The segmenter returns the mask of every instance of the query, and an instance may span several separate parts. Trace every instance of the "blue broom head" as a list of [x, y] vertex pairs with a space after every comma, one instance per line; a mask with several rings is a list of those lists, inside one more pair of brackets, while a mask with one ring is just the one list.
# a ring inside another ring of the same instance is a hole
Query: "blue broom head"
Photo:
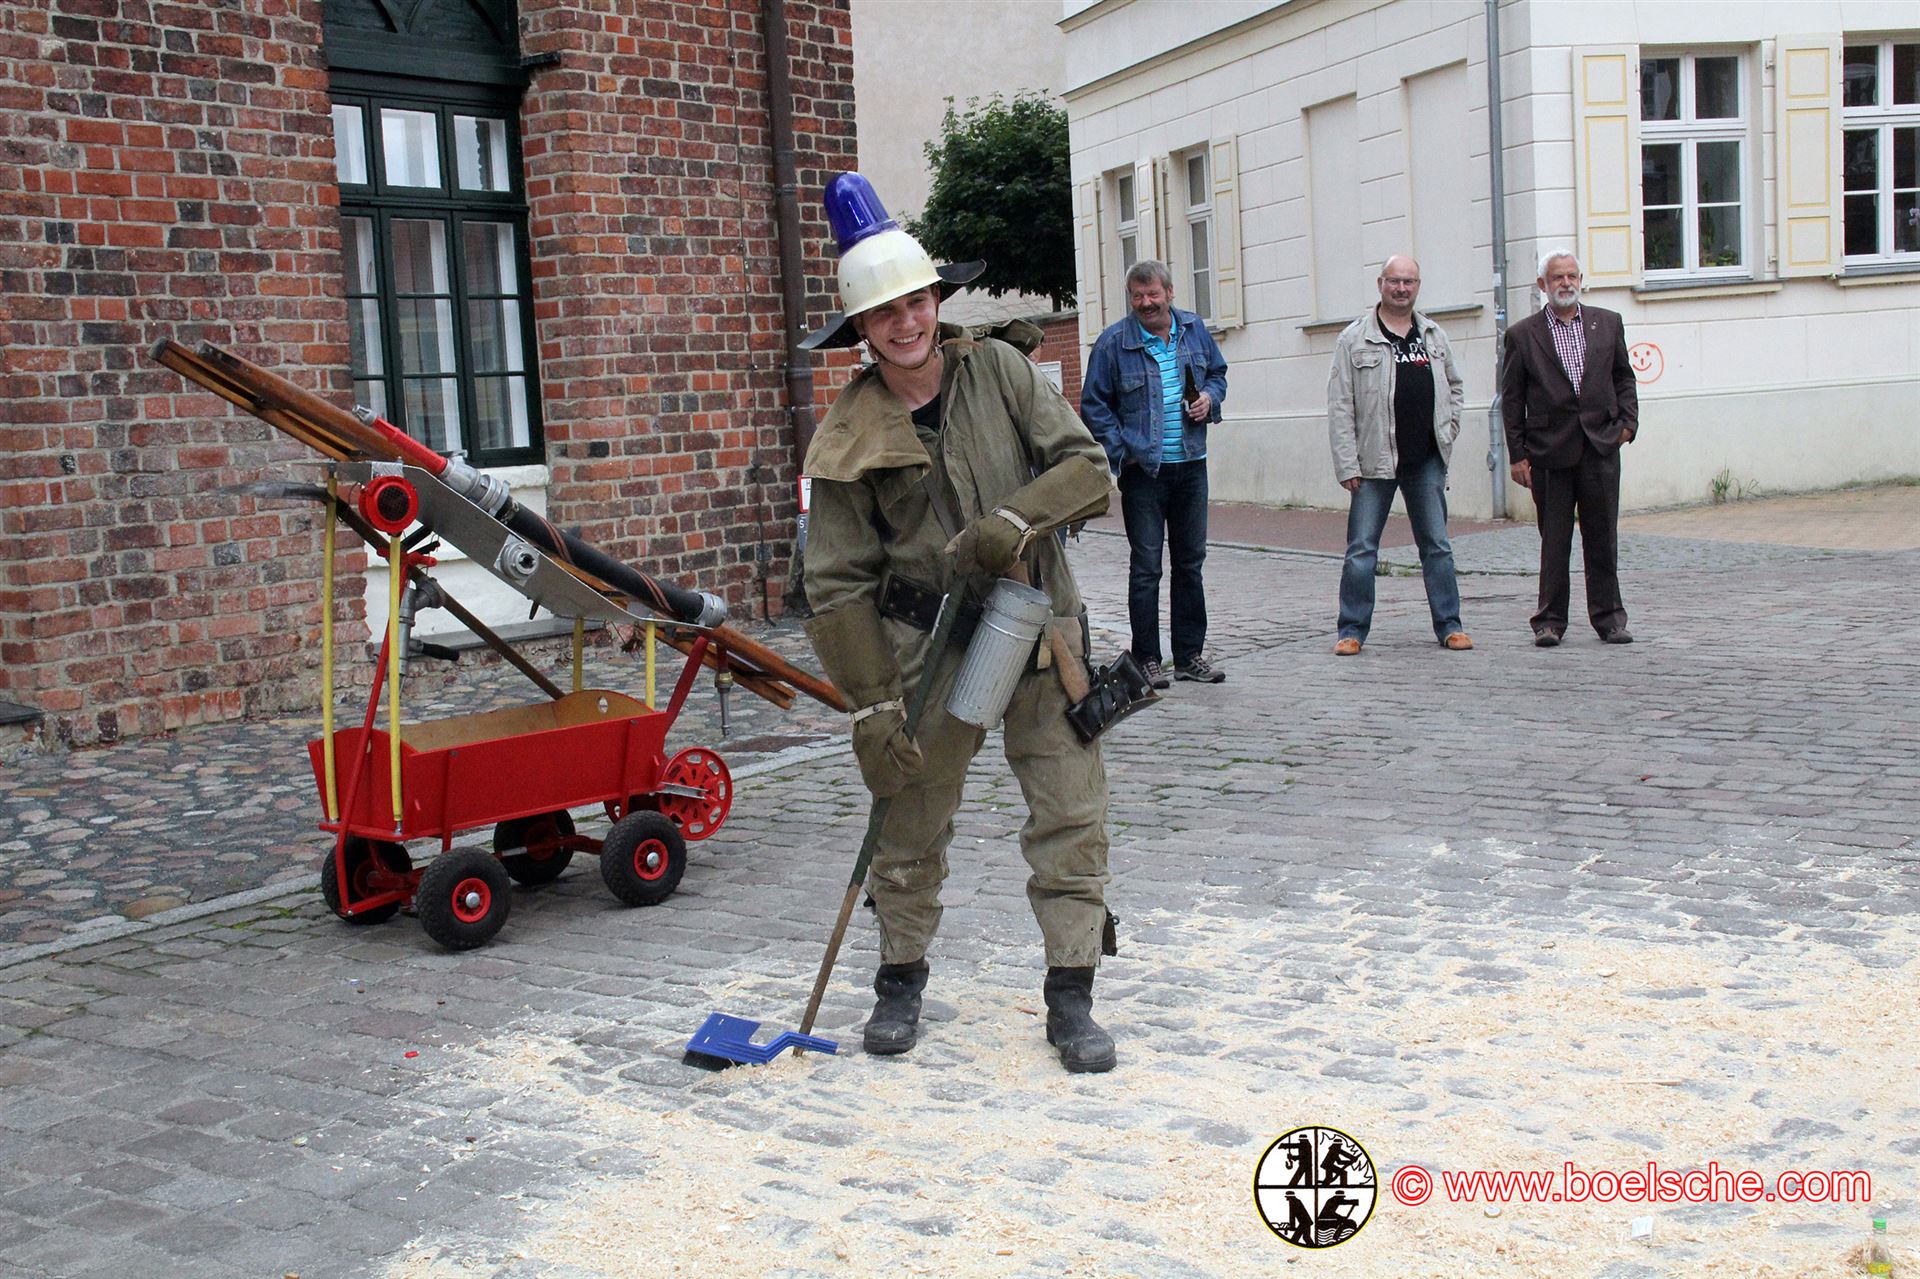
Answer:
[[685, 1046], [686, 1053], [718, 1058], [742, 1064], [765, 1064], [790, 1047], [827, 1054], [837, 1054], [837, 1042], [786, 1030], [764, 1044], [753, 1043], [753, 1037], [760, 1029], [760, 1023], [716, 1012], [709, 1015]]

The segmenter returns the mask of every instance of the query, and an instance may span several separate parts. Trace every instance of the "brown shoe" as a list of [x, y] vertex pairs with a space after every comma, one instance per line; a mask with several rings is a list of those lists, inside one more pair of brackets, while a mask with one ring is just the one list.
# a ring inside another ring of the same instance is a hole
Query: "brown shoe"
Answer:
[[1446, 636], [1441, 642], [1448, 650], [1463, 651], [1473, 649], [1473, 644], [1469, 636], [1463, 632], [1456, 632]]
[[1335, 655], [1344, 657], [1357, 655], [1361, 652], [1362, 646], [1360, 639], [1350, 637], [1344, 637], [1337, 641], [1333, 650]]

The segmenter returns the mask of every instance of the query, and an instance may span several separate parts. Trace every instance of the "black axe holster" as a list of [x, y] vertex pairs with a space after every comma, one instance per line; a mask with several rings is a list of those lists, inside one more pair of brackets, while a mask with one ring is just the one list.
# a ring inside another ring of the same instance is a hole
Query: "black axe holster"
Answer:
[[1131, 652], [1124, 651], [1111, 662], [1093, 672], [1087, 696], [1070, 705], [1067, 711], [1067, 719], [1083, 742], [1090, 743], [1111, 726], [1132, 713], [1159, 700], [1148, 678]]

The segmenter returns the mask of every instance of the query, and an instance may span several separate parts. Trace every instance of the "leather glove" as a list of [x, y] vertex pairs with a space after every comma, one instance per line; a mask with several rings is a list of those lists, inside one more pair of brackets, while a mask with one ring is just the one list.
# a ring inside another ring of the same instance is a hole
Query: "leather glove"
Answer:
[[843, 696], [845, 705], [859, 708], [902, 698], [902, 676], [878, 609], [869, 599], [859, 599], [834, 609], [813, 615], [805, 621], [805, 630], [826, 673]]
[[1099, 515], [1108, 509], [1113, 482], [1105, 463], [1076, 453], [1063, 459], [998, 504], [998, 509], [1012, 512], [1041, 533]]
[[1002, 576], [1016, 563], [1034, 539], [1057, 528], [1104, 513], [1108, 506], [1112, 483], [1105, 465], [1083, 455], [1073, 455], [1064, 459], [1009, 496], [992, 511], [974, 521], [946, 546], [962, 575]]
[[983, 575], [998, 578], [1011, 569], [1032, 539], [1035, 531], [1023, 521], [999, 508], [974, 521], [947, 544], [946, 552], [954, 558], [956, 571], [963, 576]]
[[907, 733], [905, 707], [899, 700], [891, 700], [858, 711], [852, 729], [853, 749], [866, 786], [877, 799], [888, 799], [899, 793], [925, 766], [924, 753]]
[[878, 610], [870, 601], [862, 600], [810, 617], [805, 625], [819, 660], [848, 703], [858, 708], [850, 721], [854, 751], [865, 783], [876, 798], [887, 798], [899, 792], [924, 765], [924, 755], [905, 731], [905, 704], [902, 698], [902, 677]]

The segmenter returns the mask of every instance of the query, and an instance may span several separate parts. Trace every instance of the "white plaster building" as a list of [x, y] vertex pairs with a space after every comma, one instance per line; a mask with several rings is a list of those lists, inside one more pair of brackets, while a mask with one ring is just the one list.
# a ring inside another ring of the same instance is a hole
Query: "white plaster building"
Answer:
[[[1037, 92], [1057, 99], [1064, 79], [1064, 39], [1056, 25], [1057, 7], [1042, 0], [851, 0], [859, 168], [873, 183], [889, 211], [897, 216], [919, 216], [925, 206], [933, 178], [923, 148], [938, 137], [949, 98], [957, 111], [967, 111], [970, 100]], [[995, 298], [977, 290], [963, 290], [943, 307], [943, 316], [958, 323], [979, 323], [1047, 315], [1054, 309], [1047, 299], [1012, 293]]]
[[[1920, 474], [1920, 7], [1908, 0], [1499, 0], [1498, 9], [1510, 322], [1541, 305], [1531, 285], [1540, 251], [1574, 245], [1585, 259], [1592, 302], [1623, 313], [1640, 377], [1642, 436], [1626, 454], [1624, 508], [1705, 501], [1717, 476], [1774, 491]], [[1486, 4], [1477, 0], [1063, 0], [1084, 344], [1126, 310], [1119, 284], [1128, 256], [1168, 259], [1181, 306], [1202, 302], [1232, 368], [1225, 421], [1210, 438], [1216, 499], [1345, 506], [1331, 473], [1324, 415], [1327, 366], [1338, 329], [1377, 299], [1372, 281], [1389, 253], [1411, 250], [1423, 264], [1422, 308], [1445, 324], [1467, 366], [1468, 421], [1454, 456], [1450, 498], [1457, 513], [1485, 517], [1498, 496], [1485, 456], [1494, 364]], [[1509, 514], [1531, 517], [1524, 490], [1508, 489]]]

